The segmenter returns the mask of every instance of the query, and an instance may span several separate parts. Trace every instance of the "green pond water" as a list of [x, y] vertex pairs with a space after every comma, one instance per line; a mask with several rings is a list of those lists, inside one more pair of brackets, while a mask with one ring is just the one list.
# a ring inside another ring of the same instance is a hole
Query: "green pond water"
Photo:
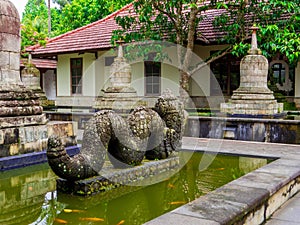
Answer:
[[104, 224], [119, 225], [123, 224], [134, 225], [138, 225], [150, 220], [191, 201], [251, 171], [268, 163], [268, 160], [259, 158], [250, 158], [220, 155], [215, 156], [209, 155], [212, 162], [207, 169], [199, 168], [199, 164], [202, 158], [208, 156], [208, 154], [194, 153], [188, 162], [179, 172], [162, 182], [147, 186], [125, 186], [95, 195], [87, 197], [73, 196], [56, 192], [56, 177], [49, 168], [47, 164], [37, 165], [20, 169], [17, 169], [0, 173], [0, 224], [86, 224]]

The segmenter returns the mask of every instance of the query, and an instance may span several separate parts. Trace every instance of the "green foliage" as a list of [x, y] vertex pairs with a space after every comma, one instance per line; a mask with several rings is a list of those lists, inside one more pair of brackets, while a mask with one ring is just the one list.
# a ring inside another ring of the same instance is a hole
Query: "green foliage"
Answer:
[[71, 4], [67, 4], [62, 8], [61, 12], [60, 23], [57, 27], [58, 28], [57, 33], [64, 33], [71, 30], [75, 29], [93, 22], [100, 19], [109, 14], [104, 1], [96, 0], [73, 0]]
[[[203, 19], [202, 12], [210, 8], [215, 8], [214, 4], [210, 3], [203, 5], [203, 0], [173, 0], [169, 1], [151, 0], [137, 0], [133, 2], [134, 10], [130, 16], [122, 16], [116, 17], [116, 21], [122, 28], [113, 32], [112, 41], [113, 45], [119, 39], [123, 39], [126, 43], [135, 42], [135, 43], [148, 41], [147, 45], [150, 40], [155, 41], [165, 41], [174, 43], [186, 47], [187, 50], [182, 51], [182, 49], [177, 52], [178, 57], [179, 67], [181, 74], [180, 84], [183, 90], [189, 91], [189, 74], [186, 73], [190, 69], [191, 65], [192, 52], [194, 48], [194, 43], [198, 25]], [[145, 58], [149, 53], [148, 46], [142, 44], [140, 47], [139, 53], [144, 55]], [[164, 56], [161, 51], [155, 51], [157, 55], [156, 59]]]
[[[193, 27], [196, 27], [203, 18], [200, 14], [204, 9], [197, 7], [201, 0], [196, 1], [196, 0], [191, 1], [183, 0], [164, 1], [154, 0], [138, 0], [133, 3], [135, 12], [132, 16], [120, 17], [116, 17], [116, 21], [123, 29], [116, 30], [113, 34], [112, 40], [113, 44], [117, 39], [122, 39], [126, 42], [152, 40], [165, 40], [185, 46], [187, 45], [186, 41], [188, 37], [189, 30]], [[191, 14], [193, 8], [196, 12], [196, 18], [193, 24], [190, 24]], [[136, 12], [138, 16], [134, 16]]]
[[25, 12], [23, 13], [21, 29], [21, 33], [22, 39], [21, 48], [22, 52], [27, 47], [35, 44], [38, 43], [42, 45], [46, 43], [48, 29], [47, 24], [47, 7], [44, 1], [36, 0], [28, 0], [28, 2], [25, 7]]
[[48, 9], [45, 0], [28, 0], [22, 19], [22, 29], [21, 33], [22, 37], [22, 48], [23, 52], [26, 47], [34, 45], [38, 43], [42, 45], [46, 44], [47, 38], [53, 37], [93, 22], [102, 18], [130, 2], [130, 0], [118, 0], [109, 1], [101, 0], [53, 0], [53, 2], [58, 4], [60, 8], [51, 8], [51, 25], [52, 29], [50, 34], [48, 34]]
[[62, 9], [65, 5], [73, 3], [72, 2], [72, 0], [53, 0], [53, 3], [55, 3], [59, 5], [60, 9]]
[[218, 5], [218, 7], [224, 10], [224, 13], [216, 18], [213, 25], [228, 34], [219, 42], [230, 44], [234, 46], [231, 54], [238, 56], [242, 56], [247, 53], [249, 46], [249, 40], [251, 36], [251, 32], [249, 29], [253, 24], [257, 24], [260, 29], [258, 33], [258, 43], [263, 55], [269, 58], [279, 53], [286, 56], [290, 63], [293, 64], [297, 62], [300, 58], [300, 34], [300, 0], [291, 1], [287, 0], [281, 1], [277, 0], [261, 1], [255, 0], [251, 1], [237, 0], [232, 0]]
[[113, 1], [97, 0], [58, 0], [54, 1], [60, 5], [60, 9], [55, 9], [56, 12], [52, 12], [52, 17], [54, 17], [52, 20], [52, 36], [56, 36], [63, 33], [73, 30], [96, 21], [108, 15], [114, 11], [122, 7], [130, 1], [128, 0], [122, 0], [118, 1], [114, 0]]

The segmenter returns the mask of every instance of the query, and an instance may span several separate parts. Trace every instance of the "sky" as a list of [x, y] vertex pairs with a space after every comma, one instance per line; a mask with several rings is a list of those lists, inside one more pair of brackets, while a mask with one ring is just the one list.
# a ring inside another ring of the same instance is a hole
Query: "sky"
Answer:
[[10, 0], [16, 7], [19, 13], [21, 19], [22, 16], [23, 11], [24, 12], [25, 5], [27, 4], [28, 0]]

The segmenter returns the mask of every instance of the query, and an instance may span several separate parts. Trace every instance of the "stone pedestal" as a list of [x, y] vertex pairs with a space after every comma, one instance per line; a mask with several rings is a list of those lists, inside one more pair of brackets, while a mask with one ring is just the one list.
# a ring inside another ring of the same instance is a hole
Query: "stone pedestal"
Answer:
[[260, 50], [257, 48], [256, 35], [256, 28], [253, 28], [252, 42], [252, 46], [250, 50], [248, 55], [243, 58], [240, 65], [240, 85], [238, 89], [234, 91], [232, 96], [228, 103], [221, 103], [221, 112], [232, 115], [265, 116], [274, 116], [283, 112], [283, 103], [278, 103], [274, 97], [273, 92], [269, 89], [267, 85], [268, 67], [268, 61], [265, 57], [260, 54]]

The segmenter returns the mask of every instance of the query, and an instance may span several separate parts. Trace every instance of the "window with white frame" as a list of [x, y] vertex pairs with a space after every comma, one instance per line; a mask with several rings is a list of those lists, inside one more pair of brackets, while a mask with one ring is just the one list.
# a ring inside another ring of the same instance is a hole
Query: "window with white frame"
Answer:
[[154, 61], [155, 53], [150, 53], [148, 57], [148, 61], [147, 59], [144, 63], [145, 72], [144, 70], [145, 78], [145, 95], [150, 96], [155, 96], [160, 95], [161, 91], [161, 63], [159, 62]]
[[72, 58], [70, 59], [71, 79], [71, 94], [82, 94], [82, 82], [83, 66], [83, 62], [82, 58]]

